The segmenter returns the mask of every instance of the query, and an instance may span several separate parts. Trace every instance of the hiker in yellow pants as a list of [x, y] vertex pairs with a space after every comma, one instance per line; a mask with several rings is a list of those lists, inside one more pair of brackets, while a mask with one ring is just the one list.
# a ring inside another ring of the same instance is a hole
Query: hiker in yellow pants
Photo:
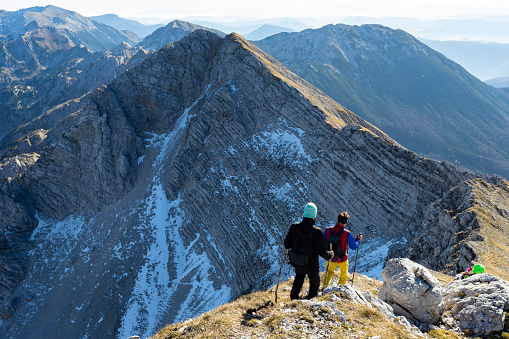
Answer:
[[357, 249], [363, 239], [361, 233], [355, 240], [348, 229], [346, 231], [346, 225], [350, 217], [348, 212], [343, 212], [338, 215], [338, 221], [333, 227], [329, 227], [323, 232], [327, 243], [327, 247], [332, 249], [334, 253], [334, 257], [327, 264], [327, 270], [324, 288], [328, 286], [334, 274], [336, 268], [339, 268], [340, 272], [339, 284], [344, 284], [347, 282], [348, 268], [348, 247], [353, 250]]
[[348, 268], [348, 260], [345, 261], [341, 262], [329, 262], [327, 265], [327, 270], [326, 274], [327, 274], [325, 287], [326, 286], [328, 286], [334, 275], [336, 267], [337, 269], [338, 267], [340, 271], [340, 275], [339, 279], [338, 284], [344, 284], [347, 282]]

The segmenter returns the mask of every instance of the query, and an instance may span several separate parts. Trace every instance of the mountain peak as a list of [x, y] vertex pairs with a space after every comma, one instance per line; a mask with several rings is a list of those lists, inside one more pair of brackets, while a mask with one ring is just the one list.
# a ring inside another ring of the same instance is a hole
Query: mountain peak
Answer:
[[[460, 66], [422, 43], [406, 32], [379, 25], [353, 26], [338, 24], [296, 33], [278, 34], [256, 42], [259, 47], [282, 62], [290, 69], [310, 82], [352, 111], [379, 127], [408, 148], [433, 158], [460, 164], [472, 170], [500, 174], [507, 177], [509, 172], [509, 122], [505, 117], [509, 108], [509, 98], [502, 92], [491, 88], [467, 72]], [[487, 133], [487, 129], [497, 132]]]
[[168, 44], [173, 43], [180, 40], [187, 35], [192, 32], [198, 30], [204, 30], [212, 32], [221, 37], [226, 36], [223, 32], [187, 22], [179, 20], [175, 20], [162, 27], [159, 28], [143, 39], [143, 40], [137, 45], [149, 50], [154, 50], [159, 49]]

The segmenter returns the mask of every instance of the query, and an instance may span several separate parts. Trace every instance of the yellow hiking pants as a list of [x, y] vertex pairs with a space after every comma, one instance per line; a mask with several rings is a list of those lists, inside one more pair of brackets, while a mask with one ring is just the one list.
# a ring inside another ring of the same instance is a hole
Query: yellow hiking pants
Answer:
[[347, 280], [348, 270], [348, 260], [347, 260], [343, 262], [328, 262], [326, 265], [327, 272], [326, 273], [327, 275], [325, 287], [327, 287], [329, 284], [335, 272], [336, 267], [338, 267], [340, 271], [340, 276], [338, 284], [346, 284]]

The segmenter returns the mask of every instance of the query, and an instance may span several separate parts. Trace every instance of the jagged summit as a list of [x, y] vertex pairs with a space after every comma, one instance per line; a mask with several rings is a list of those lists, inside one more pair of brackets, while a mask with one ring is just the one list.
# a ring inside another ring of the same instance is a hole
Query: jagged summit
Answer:
[[167, 44], [175, 42], [181, 39], [188, 34], [196, 30], [204, 30], [208, 31], [213, 32], [219, 36], [224, 38], [225, 34], [218, 30], [212, 29], [202, 26], [179, 20], [174, 20], [163, 27], [159, 28], [149, 35], [142, 40], [138, 45], [149, 50], [156, 50], [161, 48]]
[[[414, 241], [414, 229], [421, 224], [431, 204], [474, 175], [459, 171], [450, 165], [423, 158], [403, 148], [379, 130], [347, 110], [236, 33], [223, 37], [198, 29], [181, 40], [152, 53], [146, 60], [116, 77], [110, 84], [52, 109], [25, 127], [30, 132], [11, 145], [1, 163], [0, 220], [9, 220], [2, 228], [0, 259], [11, 273], [0, 272], [0, 298], [4, 320], [0, 335], [12, 337], [40, 336], [69, 337], [75, 334], [92, 337], [105, 336], [125, 338], [133, 334], [148, 336], [164, 325], [214, 308], [246, 292], [273, 284], [282, 251], [281, 241], [291, 223], [301, 218], [303, 205], [312, 200], [319, 207], [318, 226], [328, 226], [340, 210], [351, 210], [353, 230], [366, 234], [365, 249], [374, 248], [380, 251], [376, 258], [363, 261], [363, 272], [376, 271], [390, 250], [404, 251], [405, 243]], [[458, 262], [470, 262], [460, 254], [463, 246], [469, 239], [456, 247]], [[49, 128], [35, 128], [44, 118], [53, 122]], [[495, 178], [482, 178], [495, 186], [501, 183]]]

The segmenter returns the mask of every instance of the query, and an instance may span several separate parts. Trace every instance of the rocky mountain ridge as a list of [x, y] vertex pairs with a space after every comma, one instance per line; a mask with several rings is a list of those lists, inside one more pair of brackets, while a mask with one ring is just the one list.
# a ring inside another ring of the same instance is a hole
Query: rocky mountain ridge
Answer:
[[[3, 318], [1, 334], [12, 337], [39, 336], [65, 337], [77, 333], [91, 337], [102, 335], [123, 338], [133, 334], [152, 335], [160, 326], [218, 306], [247, 291], [273, 284], [282, 240], [290, 224], [300, 218], [304, 204], [311, 200], [319, 206], [318, 225], [325, 228], [340, 210], [351, 210], [353, 230], [366, 234], [366, 248], [397, 240], [389, 254], [406, 252], [405, 244], [413, 242], [430, 206], [469, 179], [505, 189], [505, 180], [461, 171], [451, 165], [419, 157], [288, 70], [281, 63], [235, 33], [222, 38], [210, 32], [199, 30], [149, 55], [147, 59], [119, 75], [109, 84], [48, 111], [42, 119], [55, 119], [52, 128], [36, 128], [37, 119], [25, 126], [28, 134], [18, 139], [30, 141], [23, 147], [13, 147], [0, 163], [3, 176], [0, 190], [1, 250], [0, 293]], [[471, 261], [471, 257], [459, 254], [457, 268]], [[382, 264], [387, 253], [377, 258]], [[45, 313], [44, 324], [37, 319]]]
[[[147, 49], [158, 49], [170, 42], [177, 41], [194, 30], [202, 27], [187, 23], [176, 21], [167, 25], [162, 31], [147, 38], [135, 48], [124, 42], [109, 51], [94, 51], [81, 44], [64, 51], [60, 51], [52, 56], [51, 63], [46, 65], [38, 74], [28, 79], [11, 79], [11, 82], [7, 82], [0, 92], [0, 106], [4, 123], [0, 128], [0, 148], [6, 148], [20, 137], [29, 132], [24, 129], [28, 122], [52, 108], [69, 100], [77, 98], [96, 88], [109, 83], [115, 76], [144, 60], [148, 53]], [[43, 119], [37, 128], [52, 128], [53, 120], [46, 126]], [[69, 15], [77, 15], [76, 13], [60, 10]], [[36, 50], [33, 57], [41, 58]], [[84, 30], [79, 34], [85, 34]], [[47, 9], [42, 13], [47, 13]]]
[[139, 38], [133, 33], [128, 31], [119, 31], [109, 26], [88, 19], [77, 13], [53, 6], [35, 7], [12, 12], [3, 12], [0, 17], [0, 40], [3, 46], [3, 54], [0, 60], [0, 66], [11, 70], [12, 75], [18, 78], [28, 77], [32, 76], [42, 69], [49, 66], [59, 52], [66, 51], [81, 44], [93, 51], [103, 51], [111, 49], [123, 42], [133, 45], [139, 42]]
[[509, 136], [509, 98], [506, 92], [487, 85], [468, 73], [460, 66], [420, 42], [406, 32], [376, 25], [351, 26], [339, 24], [325, 26], [318, 29], [310, 29], [297, 33], [281, 33], [256, 42], [257, 46], [285, 64], [290, 69], [363, 118], [380, 128], [404, 146], [427, 157], [443, 160], [477, 171], [495, 173], [509, 178], [508, 148]]
[[53, 6], [29, 8], [13, 12], [3, 12], [0, 16], [0, 92], [0, 107], [3, 123], [0, 129], [0, 140], [18, 126], [28, 122], [56, 105], [80, 96], [91, 90], [109, 82], [120, 70], [115, 67], [126, 63], [129, 58], [137, 52], [123, 48], [124, 52], [112, 49], [118, 46], [135, 45], [141, 40], [131, 32], [117, 30], [111, 27], [88, 19], [77, 13]]
[[113, 27], [119, 30], [128, 30], [133, 32], [137, 35], [142, 39], [149, 35], [155, 30], [159, 28], [164, 26], [163, 24], [145, 25], [135, 20], [128, 19], [122, 18], [115, 14], [110, 13], [98, 16], [88, 17], [95, 21], [101, 22], [105, 24]]

